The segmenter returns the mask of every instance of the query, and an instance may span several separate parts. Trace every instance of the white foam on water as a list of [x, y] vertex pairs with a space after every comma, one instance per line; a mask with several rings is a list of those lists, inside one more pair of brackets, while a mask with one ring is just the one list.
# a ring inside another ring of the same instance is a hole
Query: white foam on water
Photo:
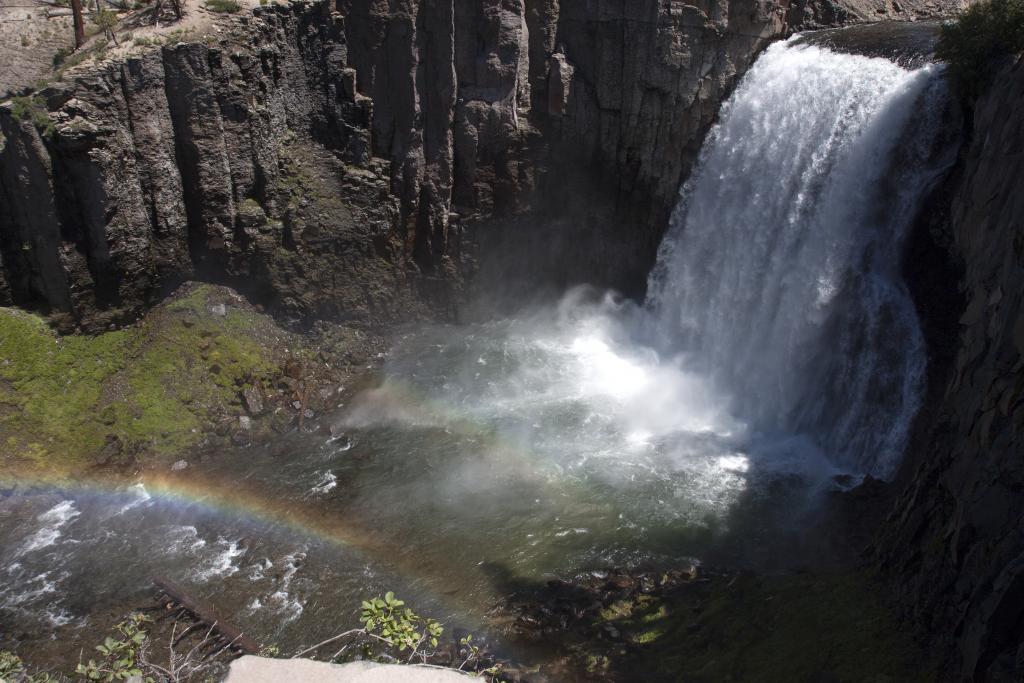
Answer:
[[60, 627], [75, 622], [77, 618], [65, 609], [55, 606], [50, 606], [42, 609], [41, 614], [50, 625], [55, 628]]
[[13, 576], [0, 590], [0, 607], [44, 623], [51, 627], [59, 627], [75, 621], [75, 617], [60, 604], [63, 594], [61, 586], [71, 575], [68, 571], [47, 570], [34, 575], [25, 576], [24, 567], [18, 562], [7, 567], [7, 573]]
[[314, 495], [319, 495], [327, 493], [337, 487], [337, 476], [331, 471], [326, 472], [318, 472], [317, 474], [319, 478], [318, 481], [308, 492]]
[[332, 427], [332, 435], [324, 442], [328, 445], [334, 444], [338, 442], [343, 442], [341, 445], [333, 449], [332, 453], [341, 453], [350, 450], [353, 445], [352, 441], [344, 431], [336, 431]]
[[249, 577], [250, 581], [257, 581], [265, 578], [266, 571], [273, 567], [273, 562], [268, 558], [264, 558], [263, 560], [249, 567]]
[[265, 606], [274, 609], [283, 624], [289, 623], [299, 618], [302, 614], [304, 610], [304, 606], [301, 601], [297, 597], [290, 595], [287, 591], [283, 590], [275, 592], [268, 597], [267, 602]]
[[206, 546], [206, 540], [201, 537], [196, 527], [192, 525], [181, 525], [172, 527], [167, 533], [168, 538], [167, 549], [168, 555], [175, 555], [185, 553], [194, 554]]
[[565, 529], [555, 532], [554, 536], [559, 538], [566, 537], [572, 535], [581, 535], [589, 533], [589, 529], [583, 528], [571, 528], [569, 529]]
[[301, 616], [304, 610], [304, 605], [299, 596], [293, 594], [293, 581], [306, 557], [302, 550], [282, 557], [281, 563], [285, 568], [274, 590], [261, 599], [256, 597], [249, 605], [249, 611], [253, 613], [264, 610], [270, 610], [274, 613], [276, 622], [281, 625], [293, 622]]
[[246, 550], [238, 540], [229, 540], [219, 536], [212, 548], [218, 551], [213, 554], [207, 556], [192, 574], [195, 579], [204, 582], [216, 578], [221, 579], [232, 575], [240, 570], [234, 561], [245, 554]]
[[150, 501], [152, 497], [141, 482], [130, 487], [128, 490], [134, 498], [126, 503], [114, 513], [114, 516], [121, 515], [128, 511], [138, 507]]
[[58, 593], [57, 581], [51, 578], [51, 572], [47, 571], [20, 582], [20, 590], [5, 597], [3, 603], [4, 607], [18, 607], [35, 601], [44, 596]]
[[70, 500], [65, 500], [36, 517], [36, 521], [41, 525], [32, 536], [28, 538], [14, 556], [19, 557], [54, 545], [62, 536], [65, 526], [81, 514], [76, 508], [74, 502]]

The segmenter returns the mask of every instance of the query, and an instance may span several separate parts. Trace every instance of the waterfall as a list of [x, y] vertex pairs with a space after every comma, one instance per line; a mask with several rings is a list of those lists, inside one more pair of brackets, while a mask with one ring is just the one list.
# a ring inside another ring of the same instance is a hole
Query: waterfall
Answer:
[[910, 71], [884, 59], [845, 54], [791, 42], [773, 45], [756, 62], [722, 110], [690, 181], [684, 187], [650, 280], [648, 304], [661, 342], [682, 353], [689, 367], [711, 378], [718, 389], [731, 398], [732, 410], [762, 432], [810, 434], [837, 466], [886, 478], [894, 472], [922, 397], [926, 353], [915, 309], [900, 275], [902, 244], [923, 193], [947, 163], [936, 142], [946, 92], [937, 66]]

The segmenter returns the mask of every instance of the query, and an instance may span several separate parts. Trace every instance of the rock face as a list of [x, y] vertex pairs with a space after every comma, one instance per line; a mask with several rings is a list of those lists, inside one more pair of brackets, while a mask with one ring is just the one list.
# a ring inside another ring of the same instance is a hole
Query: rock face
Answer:
[[34, 106], [47, 109], [54, 129], [41, 132], [30, 116], [15, 117], [9, 109], [0, 115], [0, 241], [6, 298], [19, 305], [51, 310], [65, 326], [92, 329], [129, 320], [180, 282], [193, 277], [230, 284], [286, 314], [384, 318], [417, 314], [416, 282], [401, 266], [401, 209], [391, 192], [387, 163], [368, 154], [372, 103], [356, 92], [347, 62], [344, 22], [323, 3], [310, 6], [276, 7], [235, 19], [230, 36], [217, 44], [179, 43], [78, 72], [72, 81], [44, 89]]
[[[235, 286], [254, 300], [295, 318], [338, 317], [378, 321], [427, 317], [453, 318], [466, 290], [500, 292], [500, 298], [521, 306], [524, 295], [584, 281], [640, 295], [679, 188], [723, 99], [765, 44], [799, 25], [862, 18], [847, 4], [779, 4], [770, 0], [431, 0], [317, 0], [260, 8], [250, 15], [221, 19], [223, 39], [170, 44], [96, 66], [77, 68], [67, 80], [42, 90], [34, 117], [0, 105], [0, 301], [52, 312], [64, 329], [96, 329], [129, 321], [184, 279], [195, 278]], [[941, 7], [915, 6], [901, 17], [951, 9], [956, 0]], [[895, 3], [871, 17], [898, 15]]]
[[966, 8], [971, 4], [968, 0], [795, 0], [790, 4], [788, 20], [791, 25], [811, 29], [852, 23], [873, 22], [885, 20], [912, 21], [923, 19], [935, 19], [950, 15]]
[[[581, 282], [614, 287], [632, 295], [641, 295], [681, 182], [695, 160], [705, 134], [725, 96], [766, 43], [786, 31], [785, 7], [765, 2], [656, 2], [648, 0], [587, 2], [563, 0], [559, 3], [527, 3], [527, 23], [533, 55], [548, 55], [530, 60], [528, 91], [519, 94], [531, 108], [524, 127], [525, 143], [532, 144], [530, 127], [540, 131], [544, 152], [534, 164], [512, 163], [499, 172], [520, 185], [533, 184], [535, 192], [493, 197], [498, 210], [518, 202], [520, 211], [506, 211], [479, 229], [485, 292], [497, 289], [496, 282], [518, 302], [523, 291], [536, 292], [538, 271], [549, 276], [542, 280], [557, 288]], [[486, 207], [488, 199], [471, 192], [456, 195], [471, 213]], [[558, 16], [552, 30], [550, 17]]]
[[[901, 479], [906, 483], [877, 545], [882, 566], [896, 584], [899, 598], [913, 617], [942, 638], [938, 645], [947, 652], [956, 652], [954, 664], [963, 680], [1019, 680], [1024, 673], [1024, 449], [1024, 125], [1024, 61], [1019, 60], [1000, 74], [991, 90], [976, 104], [971, 141], [953, 183], [956, 189], [941, 222], [951, 234], [953, 255], [962, 263], [963, 273], [959, 286], [966, 305], [959, 320], [959, 337], [945, 383], [925, 419], [930, 426], [911, 453]], [[957, 309], [956, 291], [933, 305]]]

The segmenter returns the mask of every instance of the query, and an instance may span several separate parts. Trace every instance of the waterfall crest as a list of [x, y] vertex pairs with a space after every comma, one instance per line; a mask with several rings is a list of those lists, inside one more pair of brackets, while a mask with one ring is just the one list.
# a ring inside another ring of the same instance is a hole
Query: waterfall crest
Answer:
[[650, 280], [648, 303], [661, 344], [682, 352], [690, 368], [708, 376], [756, 431], [812, 434], [838, 466], [885, 477], [893, 474], [920, 402], [926, 359], [922, 335], [911, 298], [900, 277], [901, 247], [924, 189], [949, 162], [934, 148], [946, 91], [934, 65], [911, 71], [883, 59], [836, 53], [817, 47], [789, 43], [774, 44], [754, 65], [723, 109], [706, 143], [696, 171], [683, 190]]

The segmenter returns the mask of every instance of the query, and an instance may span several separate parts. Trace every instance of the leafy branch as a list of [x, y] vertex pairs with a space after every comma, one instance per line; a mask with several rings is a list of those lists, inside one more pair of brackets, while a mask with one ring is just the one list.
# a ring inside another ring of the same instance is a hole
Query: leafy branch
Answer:
[[56, 679], [51, 677], [49, 673], [44, 672], [34, 673], [30, 673], [26, 670], [25, 666], [20, 657], [8, 651], [4, 650], [0, 652], [0, 682], [5, 683], [56, 683]]
[[[76, 668], [76, 673], [91, 681], [101, 681], [105, 683], [126, 680], [131, 677], [144, 675], [140, 663], [140, 656], [148, 638], [147, 631], [143, 630], [143, 625], [151, 620], [143, 615], [136, 613], [114, 627], [115, 634], [105, 638], [103, 643], [94, 647], [102, 656], [101, 660], [89, 659], [87, 663], [79, 663]], [[153, 683], [153, 677], [146, 677], [146, 683]]]
[[294, 658], [302, 657], [315, 652], [328, 645], [345, 640], [349, 641], [331, 657], [332, 662], [342, 656], [354, 644], [361, 646], [365, 654], [370, 654], [371, 644], [383, 644], [390, 652], [379, 653], [378, 657], [410, 663], [418, 657], [425, 663], [434, 653], [425, 649], [426, 644], [435, 649], [445, 628], [434, 619], [422, 617], [406, 606], [404, 601], [396, 598], [393, 592], [388, 591], [383, 598], [378, 597], [362, 602], [360, 621], [364, 627], [345, 631], [296, 654]]
[[484, 668], [490, 658], [480, 645], [475, 644], [471, 635], [462, 638], [455, 653], [439, 650], [440, 640], [445, 631], [444, 626], [436, 620], [419, 615], [389, 591], [385, 595], [361, 602], [360, 627], [342, 632], [295, 654], [294, 658], [309, 656], [330, 645], [342, 644], [340, 648], [329, 657], [326, 661], [346, 661], [349, 651], [357, 650], [362, 658], [410, 664], [415, 662], [422, 666], [436, 666], [470, 672], [494, 680], [501, 669], [501, 663]]

